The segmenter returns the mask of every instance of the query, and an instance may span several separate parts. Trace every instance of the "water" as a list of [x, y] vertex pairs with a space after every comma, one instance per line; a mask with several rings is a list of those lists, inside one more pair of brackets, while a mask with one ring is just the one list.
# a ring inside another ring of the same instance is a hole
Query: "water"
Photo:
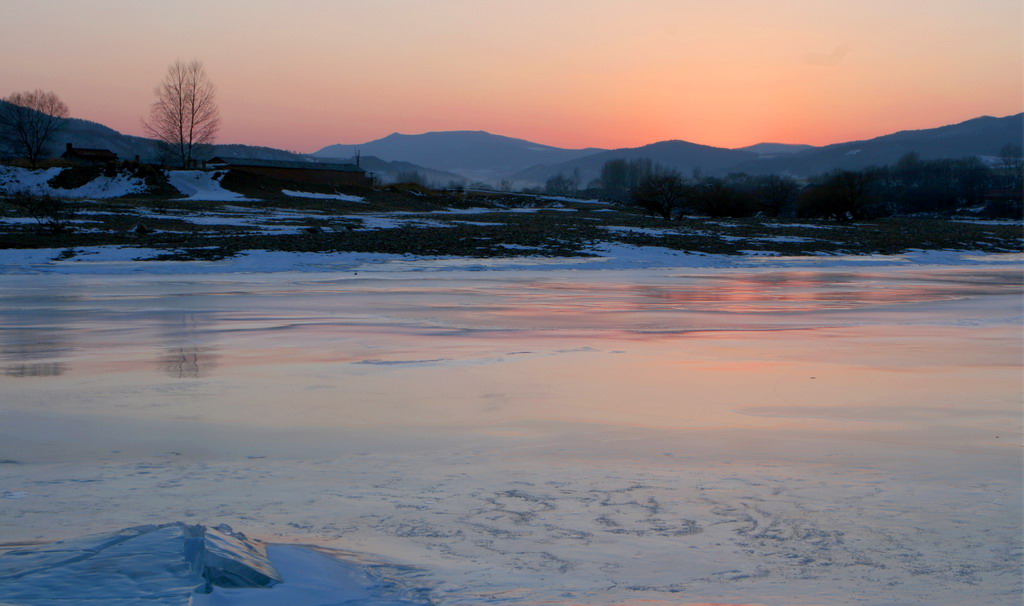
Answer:
[[225, 523], [271, 540], [315, 543], [381, 555], [426, 570], [444, 603], [514, 602], [737, 601], [768, 603], [844, 603], [854, 594], [876, 604], [927, 597], [930, 603], [997, 603], [1020, 596], [1021, 298], [1019, 268], [943, 268], [930, 269], [547, 271], [315, 274], [0, 276], [0, 479], [0, 542], [56, 538], [150, 522]]

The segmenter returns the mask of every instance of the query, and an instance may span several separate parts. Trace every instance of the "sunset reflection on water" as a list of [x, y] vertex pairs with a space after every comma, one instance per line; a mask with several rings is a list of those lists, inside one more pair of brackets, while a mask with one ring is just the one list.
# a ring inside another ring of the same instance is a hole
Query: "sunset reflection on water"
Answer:
[[[934, 440], [948, 440], [955, 425], [969, 442], [978, 440], [997, 423], [1019, 424], [1012, 407], [1019, 401], [1021, 342], [1008, 328], [1019, 315], [1021, 275], [1013, 270], [942, 270], [900, 271], [817, 271], [649, 272], [639, 275], [558, 272], [488, 275], [472, 274], [348, 279], [305, 277], [298, 279], [133, 285], [128, 279], [50, 303], [61, 308], [61, 328], [38, 328], [42, 345], [29, 347], [23, 330], [5, 332], [6, 382], [14, 394], [45, 381], [49, 390], [80, 390], [95, 396], [77, 399], [76, 411], [158, 418], [164, 413], [216, 422], [244, 422], [264, 426], [384, 426], [490, 428], [528, 423], [567, 423], [691, 430], [718, 428], [884, 431], [932, 429]], [[25, 307], [11, 306], [1, 312], [15, 325]], [[933, 412], [924, 415], [885, 413], [911, 409]], [[972, 417], [963, 410], [987, 410]]]
[[955, 279], [932, 272], [908, 272], [895, 280], [893, 276], [863, 272], [776, 271], [772, 272], [686, 275], [673, 275], [671, 283], [662, 284], [582, 285], [574, 283], [541, 282], [527, 287], [544, 293], [544, 305], [554, 309], [599, 308], [605, 305], [632, 302], [637, 308], [745, 313], [810, 312], [835, 309], [857, 309], [875, 306], [921, 303], [950, 300], [971, 296], [1014, 293], [1022, 286], [1020, 273], [980, 272], [959, 276]]

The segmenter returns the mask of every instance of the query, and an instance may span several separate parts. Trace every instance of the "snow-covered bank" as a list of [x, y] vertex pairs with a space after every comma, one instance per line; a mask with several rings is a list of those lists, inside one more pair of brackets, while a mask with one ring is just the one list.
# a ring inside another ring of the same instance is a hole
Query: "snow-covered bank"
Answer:
[[112, 178], [102, 175], [79, 187], [69, 189], [52, 187], [47, 183], [65, 169], [53, 168], [32, 170], [25, 168], [0, 165], [0, 192], [9, 193], [24, 191], [37, 195], [47, 195], [65, 198], [114, 198], [147, 191], [147, 186], [143, 180], [120, 172]]
[[426, 256], [347, 252], [337, 253], [313, 253], [252, 250], [233, 257], [215, 261], [147, 261], [163, 255], [168, 251], [147, 248], [109, 246], [66, 249], [0, 249], [0, 274], [114, 274], [129, 273], [186, 274], [277, 272], [336, 272], [359, 271], [390, 272], [401, 271], [432, 272], [437, 271], [590, 270], [778, 268], [984, 266], [1000, 266], [1024, 264], [1024, 253], [987, 253], [964, 251], [913, 251], [897, 255], [833, 255], [787, 256], [757, 252], [741, 255], [713, 255], [678, 251], [665, 248], [606, 243], [587, 251], [594, 256], [573, 257], [520, 256], [487, 258]]

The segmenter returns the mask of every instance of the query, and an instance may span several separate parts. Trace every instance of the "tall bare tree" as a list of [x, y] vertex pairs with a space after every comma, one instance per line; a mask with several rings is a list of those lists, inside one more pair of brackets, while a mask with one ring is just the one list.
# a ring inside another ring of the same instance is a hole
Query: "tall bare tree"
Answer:
[[13, 93], [3, 100], [7, 103], [0, 104], [0, 135], [5, 145], [14, 152], [25, 156], [32, 167], [36, 167], [40, 159], [47, 153], [49, 144], [56, 133], [65, 126], [69, 111], [67, 105], [54, 93], [37, 89], [33, 91]]
[[157, 100], [152, 104], [149, 121], [143, 121], [147, 132], [167, 147], [173, 157], [184, 167], [191, 167], [202, 147], [213, 142], [220, 126], [220, 114], [215, 98], [215, 87], [209, 79], [201, 62], [196, 59], [186, 63], [179, 60], [170, 66], [164, 79], [154, 90]]

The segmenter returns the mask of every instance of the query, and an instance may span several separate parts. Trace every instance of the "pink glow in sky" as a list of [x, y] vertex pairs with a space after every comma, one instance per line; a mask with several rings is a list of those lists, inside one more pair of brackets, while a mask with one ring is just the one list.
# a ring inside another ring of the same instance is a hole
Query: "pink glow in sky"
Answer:
[[148, 113], [154, 87], [174, 60], [200, 58], [217, 87], [223, 122], [219, 142], [264, 145], [309, 153], [333, 143], [362, 143], [394, 132], [415, 133], [443, 130], [482, 130], [563, 147], [633, 147], [671, 138], [724, 147], [739, 147], [765, 141], [820, 144], [873, 137], [898, 130], [935, 127], [984, 115], [1004, 116], [1024, 111], [1024, 5], [1018, 0], [557, 0], [294, 0], [178, 0], [158, 3], [123, 0], [0, 0], [0, 95], [39, 88], [60, 94], [73, 114], [131, 134], [142, 134], [140, 119]]

